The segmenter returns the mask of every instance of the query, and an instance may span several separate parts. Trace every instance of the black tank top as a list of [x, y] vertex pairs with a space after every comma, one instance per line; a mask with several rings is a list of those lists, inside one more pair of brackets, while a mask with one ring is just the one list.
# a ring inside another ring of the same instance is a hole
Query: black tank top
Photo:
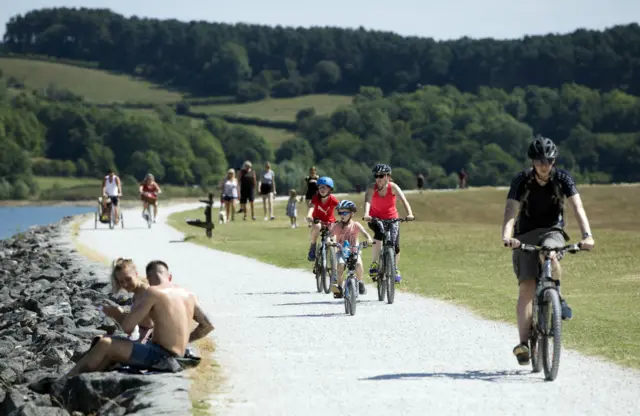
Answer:
[[243, 169], [242, 172], [241, 187], [245, 189], [253, 189], [255, 184], [254, 183], [254, 174], [255, 174], [253, 170], [249, 172]]
[[309, 176], [305, 178], [307, 183], [307, 189], [306, 196], [308, 199], [310, 198], [317, 193], [318, 189], [317, 180], [320, 178], [317, 176], [313, 177]]

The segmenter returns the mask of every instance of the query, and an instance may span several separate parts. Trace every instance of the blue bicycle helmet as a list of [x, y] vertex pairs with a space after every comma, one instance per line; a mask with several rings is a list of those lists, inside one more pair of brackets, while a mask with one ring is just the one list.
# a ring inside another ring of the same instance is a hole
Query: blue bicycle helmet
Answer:
[[329, 187], [333, 190], [334, 186], [334, 183], [332, 178], [325, 176], [321, 177], [320, 177], [317, 182], [317, 186], [324, 185], [328, 186]]
[[339, 211], [348, 210], [354, 213], [358, 210], [355, 203], [349, 200], [341, 200], [336, 208], [336, 211]]

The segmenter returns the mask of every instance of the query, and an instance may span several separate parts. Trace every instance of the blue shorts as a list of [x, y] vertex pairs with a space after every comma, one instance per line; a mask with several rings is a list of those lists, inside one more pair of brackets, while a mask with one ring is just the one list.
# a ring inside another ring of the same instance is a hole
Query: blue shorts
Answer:
[[122, 364], [140, 368], [150, 368], [161, 360], [166, 357], [174, 357], [176, 355], [157, 344], [150, 342], [143, 344], [135, 342], [133, 345], [132, 353], [127, 362]]

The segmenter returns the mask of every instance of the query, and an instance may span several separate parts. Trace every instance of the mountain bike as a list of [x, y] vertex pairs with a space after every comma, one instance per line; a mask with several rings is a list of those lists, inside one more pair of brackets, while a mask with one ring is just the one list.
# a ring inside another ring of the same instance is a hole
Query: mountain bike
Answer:
[[343, 247], [339, 244], [333, 243], [329, 244], [337, 250], [343, 250], [343, 258], [345, 262], [345, 272], [347, 275], [343, 283], [342, 290], [345, 307], [345, 313], [353, 316], [356, 312], [356, 302], [359, 295], [359, 288], [355, 273], [357, 261], [361, 250], [368, 247], [367, 241], [363, 241], [358, 246], [348, 248], [348, 253], [344, 252]]
[[[324, 290], [325, 295], [329, 293], [331, 288], [331, 282], [336, 275], [337, 266], [336, 263], [335, 253], [332, 247], [327, 244], [327, 238], [330, 223], [322, 222], [322, 223], [320, 234], [320, 243], [317, 247], [316, 252], [316, 257], [313, 268], [313, 272], [316, 278], [317, 293], [320, 293]], [[314, 218], [312, 223], [316, 224], [321, 222], [320, 219]]]
[[396, 268], [395, 259], [395, 242], [391, 240], [390, 231], [390, 225], [397, 222], [406, 222], [411, 220], [398, 218], [396, 219], [381, 219], [372, 217], [370, 222], [377, 222], [379, 226], [383, 231], [383, 235], [382, 246], [378, 263], [378, 276], [376, 280], [378, 296], [379, 301], [384, 301], [386, 295], [388, 304], [393, 304], [395, 296], [395, 272]]
[[[552, 280], [552, 262], [550, 252], [556, 252], [559, 260], [565, 252], [574, 254], [581, 250], [579, 244], [573, 244], [558, 248], [543, 247], [525, 244], [521, 244], [519, 248], [513, 249], [525, 252], [540, 253], [544, 254], [544, 260], [539, 269], [539, 273], [536, 279], [536, 289], [533, 301], [533, 321], [529, 340], [532, 365], [534, 373], [540, 372], [542, 366], [547, 381], [553, 381], [557, 376], [559, 368], [561, 351], [562, 319], [562, 312], [559, 289], [558, 291], [559, 281]], [[552, 348], [549, 344], [550, 339], [554, 343]]]
[[149, 228], [151, 228], [155, 220], [154, 215], [154, 211], [153, 207], [157, 200], [157, 196], [148, 192], [140, 194], [147, 199], [143, 200], [147, 203], [147, 207], [143, 211], [143, 216], [146, 220]]

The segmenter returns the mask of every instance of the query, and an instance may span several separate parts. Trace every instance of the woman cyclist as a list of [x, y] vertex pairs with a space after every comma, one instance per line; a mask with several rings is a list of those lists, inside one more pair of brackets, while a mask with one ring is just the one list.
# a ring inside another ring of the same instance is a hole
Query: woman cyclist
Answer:
[[[372, 169], [375, 179], [375, 183], [368, 188], [365, 196], [364, 211], [364, 220], [368, 222], [369, 228], [374, 231], [374, 239], [378, 242], [372, 246], [372, 262], [369, 272], [372, 280], [376, 280], [378, 273], [378, 265], [377, 260], [379, 259], [384, 231], [380, 229], [377, 222], [371, 221], [372, 217], [380, 219], [395, 219], [399, 218], [398, 212], [396, 206], [396, 197], [399, 197], [403, 204], [407, 213], [406, 220], [414, 220], [411, 207], [399, 186], [391, 181], [391, 167], [385, 164], [378, 164]], [[389, 225], [391, 238], [394, 242], [396, 257], [395, 262], [396, 266], [395, 275], [395, 282], [401, 283], [401, 276], [398, 267], [400, 249], [399, 244], [400, 239], [398, 222]]]
[[[361, 232], [366, 237], [369, 244], [372, 244], [372, 238], [360, 223], [352, 219], [357, 209], [356, 204], [349, 200], [340, 201], [336, 208], [341, 220], [333, 224], [328, 235], [335, 237], [335, 242], [341, 246], [348, 240], [351, 247], [356, 247], [359, 243], [358, 237]], [[337, 264], [337, 282], [333, 284], [331, 288], [335, 298], [342, 298], [342, 292], [343, 275], [345, 266], [345, 260], [341, 249], [336, 250]], [[358, 290], [361, 295], [366, 294], [366, 288], [363, 279], [363, 266], [361, 256], [359, 252], [356, 267], [356, 278], [358, 282]]]
[[140, 185], [139, 189], [140, 197], [143, 202], [143, 209], [142, 216], [146, 221], [145, 211], [149, 204], [153, 204], [154, 208], [154, 219], [153, 221], [155, 224], [158, 213], [158, 195], [161, 191], [160, 187], [155, 181], [154, 176], [149, 172], [145, 177], [144, 181]]
[[332, 178], [328, 177], [322, 177], [318, 179], [318, 193], [312, 198], [306, 218], [309, 222], [316, 218], [321, 222], [312, 226], [310, 236], [310, 246], [308, 256], [308, 261], [315, 261], [316, 257], [316, 241], [321, 230], [322, 223], [331, 223], [335, 222], [334, 210], [337, 206], [339, 202], [335, 196], [331, 195], [334, 185]]

